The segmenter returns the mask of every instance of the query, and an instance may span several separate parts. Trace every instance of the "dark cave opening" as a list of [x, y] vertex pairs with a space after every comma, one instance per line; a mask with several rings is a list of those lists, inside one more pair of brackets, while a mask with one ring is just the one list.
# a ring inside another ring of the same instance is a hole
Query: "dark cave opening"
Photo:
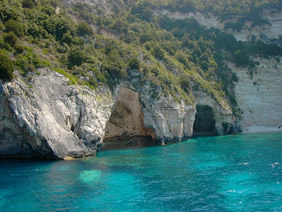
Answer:
[[215, 125], [216, 123], [213, 110], [210, 106], [206, 105], [197, 105], [196, 107], [196, 111], [195, 120], [193, 128], [193, 137], [202, 136], [212, 136], [217, 135], [217, 133]]

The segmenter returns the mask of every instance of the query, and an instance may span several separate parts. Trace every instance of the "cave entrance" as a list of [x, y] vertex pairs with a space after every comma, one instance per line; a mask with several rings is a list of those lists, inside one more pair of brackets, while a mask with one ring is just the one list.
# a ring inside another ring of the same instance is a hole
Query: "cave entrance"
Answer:
[[153, 130], [149, 129], [144, 126], [144, 117], [142, 107], [139, 100], [139, 94], [131, 89], [125, 88], [121, 88], [118, 95], [117, 99], [110, 118], [106, 125], [103, 150], [118, 149], [132, 148], [149, 146], [154, 145], [153, 139], [155, 138]]
[[206, 105], [196, 105], [196, 111], [195, 120], [193, 128], [193, 136], [208, 136], [217, 135], [217, 133], [215, 125], [216, 123], [213, 110], [210, 106]]

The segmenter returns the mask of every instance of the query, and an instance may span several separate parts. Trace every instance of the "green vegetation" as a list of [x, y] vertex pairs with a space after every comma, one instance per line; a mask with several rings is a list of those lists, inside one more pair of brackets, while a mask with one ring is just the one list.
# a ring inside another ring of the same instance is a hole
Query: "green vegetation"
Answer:
[[11, 80], [13, 77], [13, 64], [11, 60], [6, 52], [1, 50], [0, 53], [0, 79], [5, 80]]
[[131, 59], [128, 65], [130, 69], [140, 70], [140, 67], [141, 65], [138, 59], [139, 58], [134, 58], [132, 59]]
[[55, 68], [55, 71], [63, 75], [70, 80], [70, 84], [78, 84], [78, 78], [67, 72], [63, 69], [57, 68]]
[[177, 1], [168, 0], [158, 4], [171, 11], [177, 11], [185, 13], [197, 10], [204, 13], [211, 13], [218, 17], [223, 21], [226, 22], [225, 27], [226, 29], [230, 28], [237, 31], [241, 30], [246, 22], [252, 22], [252, 27], [259, 25], [265, 25], [270, 24], [267, 20], [262, 18], [262, 14], [264, 9], [269, 9], [282, 10], [282, 2], [278, 0], [226, 0], [222, 1], [214, 0], [175, 0]]
[[22, 7], [25, 8], [33, 8], [35, 5], [33, 1], [34, 0], [23, 0], [22, 3]]
[[92, 29], [86, 21], [83, 22], [78, 25], [78, 33], [81, 35], [88, 35], [92, 34]]
[[6, 31], [10, 31], [15, 33], [16, 35], [20, 37], [24, 35], [24, 25], [21, 24], [14, 20], [10, 19], [11, 20], [8, 20], [5, 24]]
[[11, 47], [15, 47], [17, 40], [17, 36], [13, 33], [15, 32], [10, 32], [3, 34], [3, 38], [4, 42], [5, 42], [11, 46]]
[[[146, 0], [134, 1], [126, 5], [121, 1], [113, 1], [113, 14], [107, 16], [101, 7], [94, 12], [90, 11], [88, 6], [80, 3], [76, 4], [75, 7], [66, 9], [59, 0], [1, 0], [0, 11], [0, 45], [3, 64], [1, 62], [1, 79], [11, 80], [13, 69], [17, 70], [24, 76], [29, 72], [34, 72], [38, 68], [49, 67], [64, 75], [70, 80], [70, 84], [86, 85], [94, 89], [100, 84], [107, 84], [113, 86], [121, 81], [129, 80], [134, 71], [138, 71], [141, 77], [137, 86], [141, 86], [145, 83], [150, 83], [153, 89], [151, 97], [158, 98], [162, 95], [170, 95], [178, 101], [183, 100], [190, 103], [194, 101], [193, 91], [205, 91], [220, 103], [228, 100], [235, 110], [236, 104], [232, 87], [237, 80], [236, 75], [229, 70], [225, 62], [230, 61], [241, 67], [255, 69], [256, 63], [252, 60], [252, 56], [269, 57], [282, 55], [282, 50], [280, 46], [273, 44], [267, 44], [260, 41], [240, 42], [235, 40], [233, 36], [215, 29], [205, 29], [194, 20], [173, 20], [166, 17], [154, 17], [154, 10], [166, 9], [172, 11], [188, 12], [196, 10], [205, 13], [212, 13], [225, 21], [225, 29], [241, 30], [246, 22], [252, 22], [252, 26], [270, 24], [265, 20], [261, 18], [262, 11], [267, 8], [282, 9], [281, 2], [277, 0], [244, 0], [240, 1], [232, 0], [225, 1], [213, 0], [158, 0], [150, 1]], [[76, 23], [72, 20], [76, 16]]]

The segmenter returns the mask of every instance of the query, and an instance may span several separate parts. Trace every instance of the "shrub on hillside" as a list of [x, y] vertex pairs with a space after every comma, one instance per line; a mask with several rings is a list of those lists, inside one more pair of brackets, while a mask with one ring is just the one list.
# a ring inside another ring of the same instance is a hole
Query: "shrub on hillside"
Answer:
[[4, 80], [8, 80], [10, 81], [13, 77], [13, 64], [11, 60], [7, 54], [3, 51], [0, 51], [0, 79]]
[[0, 31], [3, 31], [5, 29], [5, 25], [0, 21]]
[[22, 3], [22, 7], [25, 8], [32, 8], [36, 5], [35, 4], [33, 0], [23, 0]]
[[128, 65], [128, 67], [132, 70], [139, 70], [140, 68], [140, 63], [138, 59], [136, 58], [132, 58], [134, 59], [131, 59]]
[[92, 32], [92, 29], [87, 22], [83, 21], [85, 22], [80, 22], [82, 23], [78, 24], [78, 28], [77, 30], [80, 35], [88, 35], [92, 34], [93, 30]]
[[17, 41], [17, 36], [13, 33], [15, 32], [7, 32], [9, 33], [5, 33], [3, 36], [3, 40], [7, 43], [12, 47], [14, 47]]
[[156, 58], [160, 60], [162, 60], [164, 57], [164, 52], [158, 45], [154, 50], [154, 54], [155, 58]]
[[6, 31], [9, 31], [7, 32], [11, 31], [15, 33], [16, 35], [20, 37], [24, 35], [24, 26], [20, 23], [16, 21], [11, 19], [12, 20], [10, 20], [5, 23]]
[[86, 56], [85, 52], [77, 48], [75, 49], [71, 49], [71, 50], [68, 56], [68, 64], [69, 68], [76, 66], [74, 65], [79, 66], [86, 60]]
[[184, 75], [183, 77], [182, 75], [179, 81], [181, 87], [184, 91], [188, 92], [191, 88], [191, 79], [187, 76]]

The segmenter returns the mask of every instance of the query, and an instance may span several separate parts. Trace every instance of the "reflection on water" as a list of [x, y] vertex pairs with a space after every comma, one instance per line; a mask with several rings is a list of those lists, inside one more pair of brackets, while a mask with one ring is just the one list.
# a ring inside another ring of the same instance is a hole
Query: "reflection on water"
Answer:
[[132, 149], [150, 147], [158, 145], [153, 141], [151, 137], [134, 137], [128, 140], [120, 141], [104, 142], [103, 147], [102, 145], [102, 150], [111, 150], [128, 149]]
[[165, 146], [153, 146], [145, 148], [102, 151], [96, 157], [75, 161], [59, 161], [55, 162], [39, 161], [0, 161], [0, 211], [111, 211], [187, 211], [191, 210], [224, 211], [282, 211], [282, 134], [258, 134], [256, 135], [246, 135], [198, 138], [176, 144]]

